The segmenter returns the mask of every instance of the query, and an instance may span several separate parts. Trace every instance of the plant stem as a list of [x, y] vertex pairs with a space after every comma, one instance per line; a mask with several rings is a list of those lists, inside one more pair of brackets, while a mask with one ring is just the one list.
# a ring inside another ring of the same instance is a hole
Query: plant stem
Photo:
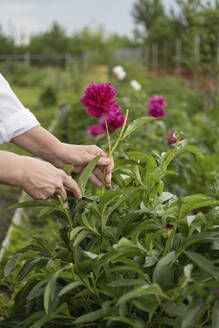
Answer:
[[104, 116], [105, 125], [107, 134], [108, 141], [109, 151], [109, 158], [111, 155], [111, 140], [109, 132], [108, 124], [107, 123], [106, 116]]
[[65, 213], [67, 217], [69, 225], [70, 225], [71, 228], [72, 226], [72, 222], [68, 211], [67, 208], [66, 208], [64, 203], [60, 195], [59, 194], [58, 198], [63, 210], [64, 210]]
[[123, 135], [125, 129], [128, 116], [128, 114], [129, 110], [127, 108], [126, 112], [124, 122], [119, 134], [119, 135], [111, 151], [111, 156], [117, 147], [119, 143], [119, 142], [121, 139]]
[[[110, 137], [108, 125], [105, 117], [104, 116], [105, 123], [107, 134], [109, 149], [109, 157], [112, 157], [113, 152], [114, 152], [118, 145], [123, 135], [126, 125], [128, 117], [128, 113], [129, 111], [127, 108], [126, 112], [124, 122], [121, 129], [118, 137], [112, 149], [111, 143], [111, 139]], [[106, 167], [104, 170], [104, 174], [102, 182], [102, 192], [101, 190], [102, 195], [103, 195], [105, 191], [104, 180], [105, 182], [106, 171]]]
[[[111, 140], [109, 132], [108, 124], [107, 123], [106, 116], [104, 116], [105, 125], [106, 129], [108, 142], [109, 152], [109, 157], [111, 157]], [[102, 189], [101, 194], [103, 195], [105, 191], [105, 185], [104, 185], [106, 174], [106, 166], [104, 169], [104, 174], [102, 182]]]

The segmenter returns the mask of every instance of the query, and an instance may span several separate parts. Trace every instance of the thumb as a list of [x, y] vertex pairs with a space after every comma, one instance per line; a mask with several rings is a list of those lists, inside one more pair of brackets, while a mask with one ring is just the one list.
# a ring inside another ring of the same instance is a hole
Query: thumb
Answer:
[[104, 166], [106, 166], [110, 164], [112, 160], [113, 159], [101, 157], [97, 163], [97, 165]]

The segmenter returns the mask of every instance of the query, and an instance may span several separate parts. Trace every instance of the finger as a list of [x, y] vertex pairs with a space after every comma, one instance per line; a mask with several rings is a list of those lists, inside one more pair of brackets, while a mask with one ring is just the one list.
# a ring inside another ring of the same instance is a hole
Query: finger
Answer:
[[85, 166], [80, 166], [74, 165], [72, 171], [72, 172], [77, 173], [79, 173], [83, 171], [84, 167]]
[[81, 191], [80, 190], [77, 184], [70, 176], [66, 176], [65, 180], [64, 181], [64, 186], [68, 188], [73, 194], [77, 199], [81, 199], [82, 197]]
[[102, 181], [104, 177], [104, 170], [100, 169], [102, 168], [96, 167], [93, 171], [94, 174]]
[[56, 190], [54, 195], [56, 196], [56, 194], [58, 198], [59, 194], [64, 202], [67, 198], [67, 194], [63, 186], [61, 187], [60, 188]]
[[92, 182], [99, 187], [103, 186], [102, 185], [102, 183], [92, 172], [90, 176], [91, 177], [89, 177]]
[[98, 146], [94, 145], [89, 145], [91, 146], [87, 146], [87, 151], [91, 154], [97, 156], [97, 155], [101, 155], [103, 157], [108, 157], [108, 154], [100, 148]]
[[102, 166], [107, 166], [111, 164], [111, 158], [107, 157], [101, 157], [97, 163], [97, 165]]
[[112, 159], [110, 164], [106, 167], [105, 183], [107, 186], [111, 186], [112, 172], [112, 171], [114, 167], [114, 163], [113, 159]]

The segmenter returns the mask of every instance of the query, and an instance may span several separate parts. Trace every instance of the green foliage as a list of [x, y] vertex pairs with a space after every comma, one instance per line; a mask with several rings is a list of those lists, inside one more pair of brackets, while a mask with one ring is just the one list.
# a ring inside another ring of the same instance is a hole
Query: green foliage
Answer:
[[42, 106], [55, 105], [57, 101], [56, 90], [50, 86], [48, 86], [43, 92], [40, 97], [40, 102]]
[[[159, 323], [167, 327], [194, 327], [206, 321], [216, 326], [218, 295], [216, 291], [219, 279], [218, 260], [218, 219], [218, 202], [213, 198], [206, 195], [195, 194], [182, 198], [165, 191], [162, 180], [168, 173], [168, 168], [172, 161], [190, 151], [200, 157], [202, 156], [194, 146], [185, 146], [179, 141], [162, 156], [147, 154], [138, 150], [126, 151], [127, 142], [123, 142], [119, 149], [120, 157], [116, 162], [113, 189], [102, 194], [90, 195], [87, 183], [89, 172], [98, 160], [94, 159], [78, 179], [83, 195], [86, 187], [86, 196], [83, 200], [68, 199], [68, 209], [58, 201], [30, 201], [16, 206], [43, 207], [43, 217], [52, 215], [60, 225], [57, 236], [50, 242], [44, 235], [35, 235], [27, 246], [20, 250], [4, 264], [4, 279], [20, 280], [20, 287], [16, 294], [15, 301], [7, 318], [0, 322], [0, 327], [14, 325], [18, 327], [77, 327], [88, 324], [93, 324], [97, 327], [125, 327], [156, 327]], [[145, 126], [137, 120], [129, 127], [126, 137], [140, 133], [139, 129], [145, 130]], [[197, 215], [193, 215], [194, 208], [200, 211]], [[157, 122], [151, 122], [147, 125], [152, 125]]]
[[[209, 111], [208, 115], [200, 111], [200, 96], [198, 92], [186, 89], [181, 81], [174, 79], [141, 80], [141, 74], [134, 71], [129, 74], [138, 79], [142, 86], [140, 93], [133, 92], [126, 81], [119, 82], [112, 79], [112, 84], [117, 87], [119, 102], [130, 109], [130, 125], [126, 128], [126, 133], [115, 155], [115, 168], [113, 174], [112, 188], [103, 194], [88, 182], [89, 171], [93, 168], [88, 166], [78, 179], [84, 197], [81, 201], [69, 197], [65, 207], [58, 201], [35, 201], [19, 204], [13, 207], [39, 208], [35, 215], [42, 226], [38, 233], [26, 234], [27, 241], [9, 258], [4, 260], [0, 266], [0, 311], [2, 315], [0, 323], [0, 327], [58, 327], [135, 327], [139, 328], [176, 327], [218, 327], [218, 292], [219, 281], [218, 259], [219, 251], [218, 240], [219, 236], [218, 227], [219, 223], [218, 208], [219, 186], [216, 178], [218, 174], [218, 114], [216, 110]], [[78, 93], [74, 97], [68, 124], [68, 140], [73, 143], [98, 143], [102, 145], [105, 141], [105, 135], [92, 139], [86, 133], [86, 129], [96, 119], [88, 118], [79, 102], [82, 92], [77, 88]], [[148, 98], [155, 93], [163, 93], [168, 103], [166, 119], [155, 120], [146, 116]], [[180, 138], [174, 148], [169, 148], [166, 138], [167, 131], [172, 128], [185, 133], [178, 132]], [[112, 142], [117, 137], [118, 131], [112, 134]], [[22, 226], [22, 233], [15, 235], [18, 240], [24, 231]]]

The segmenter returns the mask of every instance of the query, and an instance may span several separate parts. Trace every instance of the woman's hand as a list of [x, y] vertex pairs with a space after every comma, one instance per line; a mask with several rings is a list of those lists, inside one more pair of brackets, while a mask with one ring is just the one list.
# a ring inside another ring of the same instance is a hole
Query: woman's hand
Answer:
[[22, 168], [20, 176], [18, 180], [18, 185], [23, 188], [25, 192], [29, 194], [33, 199], [43, 200], [56, 197], [60, 195], [63, 200], [66, 200], [67, 196], [65, 188], [71, 191], [77, 199], [80, 199], [82, 196], [79, 188], [76, 182], [62, 170], [55, 167], [51, 164], [47, 162], [29, 157], [23, 156], [22, 159]]
[[90, 180], [95, 184], [100, 187], [102, 186], [102, 182], [104, 177], [104, 169], [106, 168], [105, 180], [104, 181], [106, 186], [109, 187], [111, 186], [112, 171], [114, 166], [113, 158], [109, 158], [107, 153], [100, 148], [95, 145], [85, 145], [87, 146], [79, 145], [74, 145], [62, 143], [62, 145], [56, 154], [58, 162], [62, 162], [62, 166], [65, 166], [67, 164], [73, 164], [73, 172], [80, 173], [91, 160], [97, 156], [102, 155], [91, 175], [90, 176]]
[[20, 156], [16, 154], [10, 152], [4, 151], [0, 151], [0, 183], [9, 185], [22, 187], [32, 198], [40, 200], [57, 197], [59, 194], [64, 201], [67, 197], [65, 188], [71, 191], [77, 199], [80, 199], [82, 196], [78, 186], [76, 182], [62, 170], [55, 167], [51, 164], [47, 162], [37, 159], [25, 156]]
[[100, 148], [94, 145], [83, 146], [81, 145], [75, 145], [62, 143], [56, 138], [46, 130], [40, 126], [37, 126], [23, 134], [16, 137], [12, 140], [12, 142], [35, 155], [51, 163], [55, 166], [61, 168], [68, 164], [74, 165], [74, 171], [78, 173], [82, 171], [87, 164], [94, 158], [98, 155], [102, 155], [96, 166], [93, 172], [90, 177], [91, 181], [98, 186], [102, 186], [102, 181], [104, 177], [104, 169], [106, 168], [105, 180], [104, 181], [106, 186], [110, 187], [111, 184], [112, 170], [114, 166], [113, 158], [109, 158], [107, 153]]

